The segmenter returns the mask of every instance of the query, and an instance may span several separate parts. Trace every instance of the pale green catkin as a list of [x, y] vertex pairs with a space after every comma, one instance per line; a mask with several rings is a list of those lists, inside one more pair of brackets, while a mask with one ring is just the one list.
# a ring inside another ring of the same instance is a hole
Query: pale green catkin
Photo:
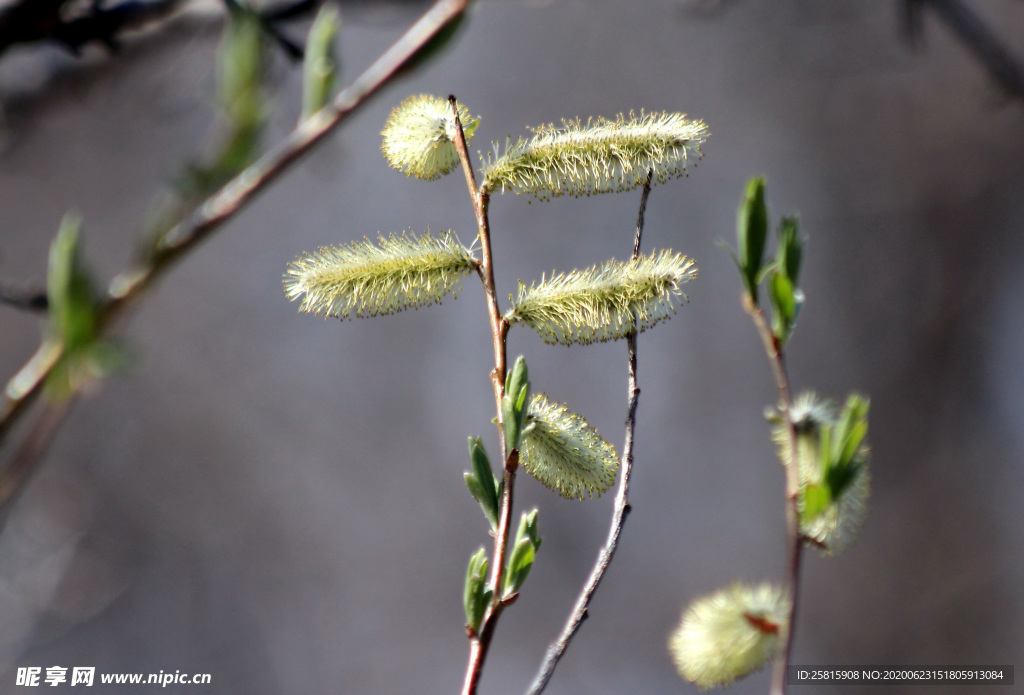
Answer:
[[[420, 95], [405, 99], [390, 115], [383, 131], [382, 151], [390, 165], [407, 175], [427, 180], [435, 179], [450, 172], [459, 161], [455, 144], [455, 120], [449, 100], [429, 95]], [[458, 103], [459, 118], [467, 142], [471, 139], [480, 120], [471, 117], [467, 109]]]
[[685, 298], [680, 286], [697, 275], [694, 261], [667, 249], [624, 262], [613, 260], [586, 269], [556, 274], [528, 288], [521, 284], [518, 297], [504, 317], [510, 322], [520, 322], [534, 329], [545, 342], [566, 344], [577, 343], [586, 344], [623, 338], [634, 329], [641, 332], [670, 317], [675, 311], [674, 298]]
[[560, 129], [551, 124], [536, 128], [531, 139], [506, 144], [504, 153], [499, 153], [497, 144], [483, 165], [484, 185], [487, 189], [531, 194], [542, 200], [563, 195], [579, 196], [631, 190], [646, 183], [649, 171], [653, 170], [652, 185], [682, 176], [685, 172], [690, 154], [701, 156], [699, 149], [710, 133], [703, 121], [687, 119], [684, 114], [662, 112], [637, 115], [631, 111], [628, 118], [620, 114], [613, 120], [601, 118], [583, 123], [579, 120], [563, 121]]
[[471, 251], [463, 246], [450, 230], [435, 237], [428, 232], [418, 237], [409, 234], [380, 236], [376, 245], [367, 239], [335, 247], [326, 247], [300, 257], [288, 265], [284, 280], [285, 291], [290, 300], [302, 299], [299, 311], [343, 319], [350, 317], [372, 317], [440, 302], [443, 297], [455, 291], [462, 277], [474, 271], [478, 264]]
[[619, 465], [618, 457], [614, 448], [582, 417], [572, 412], [564, 405], [550, 401], [541, 393], [532, 398], [528, 413], [528, 428], [522, 439], [519, 464], [543, 484], [565, 497], [582, 499], [586, 496], [597, 497], [613, 485]]

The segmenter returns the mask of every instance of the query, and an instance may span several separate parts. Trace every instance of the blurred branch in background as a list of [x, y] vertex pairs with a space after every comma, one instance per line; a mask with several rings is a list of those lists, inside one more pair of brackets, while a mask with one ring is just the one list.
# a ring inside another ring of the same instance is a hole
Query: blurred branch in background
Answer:
[[[294, 128], [280, 143], [254, 162], [256, 139], [263, 103], [251, 100], [252, 80], [260, 77], [259, 58], [222, 55], [221, 74], [222, 90], [236, 90], [238, 114], [229, 103], [221, 103], [233, 130], [212, 163], [194, 171], [189, 183], [197, 188], [185, 187], [150, 226], [137, 267], [116, 275], [105, 291], [94, 296], [82, 289], [88, 282], [68, 282], [66, 302], [80, 310], [68, 322], [72, 329], [64, 329], [58, 317], [51, 316], [49, 332], [31, 359], [8, 381], [0, 411], [0, 445], [55, 375], [68, 372], [67, 365], [76, 350], [69, 340], [70, 333], [90, 344], [85, 353], [102, 343], [118, 318], [126, 312], [162, 274], [230, 220], [302, 156], [320, 142], [382, 86], [438, 50], [437, 39], [448, 35], [444, 31], [461, 18], [470, 0], [439, 0], [394, 44], [348, 87], [337, 94], [330, 103]], [[26, 436], [25, 444], [0, 469], [0, 514], [1, 518], [36, 468], [43, 451], [61, 418], [55, 414], [67, 407], [83, 385], [71, 378], [69, 391], [60, 402], [49, 402]], [[76, 248], [58, 265], [73, 279], [83, 279], [86, 269], [75, 266]], [[238, 46], [254, 47], [253, 35], [229, 27], [227, 37], [234, 35]], [[236, 20], [254, 14], [231, 2]], [[29, 2], [20, 4], [27, 16], [33, 16]], [[87, 323], [86, 337], [81, 338], [78, 328]], [[54, 272], [55, 251], [51, 251], [51, 277]], [[47, 2], [46, 6], [58, 9], [62, 3]], [[54, 292], [52, 277], [48, 281], [48, 293]], [[48, 296], [52, 315], [55, 297]], [[226, 38], [224, 51], [233, 50]]]
[[992, 77], [1009, 96], [1018, 99], [1024, 99], [1024, 71], [1019, 60], [1008, 50], [999, 38], [966, 3], [959, 0], [902, 0], [902, 20], [904, 33], [912, 43], [920, 43], [923, 32], [923, 12], [927, 8], [934, 12], [950, 29], [959, 40], [971, 51]]
[[[92, 0], [14, 0], [0, 9], [0, 55], [13, 45], [48, 41], [57, 44], [77, 56], [86, 44], [98, 43], [113, 51], [117, 50], [120, 37], [127, 32], [155, 25], [173, 16], [190, 4], [193, 0], [126, 0], [113, 4]], [[264, 29], [293, 60], [302, 59], [302, 48], [281, 31], [279, 24], [303, 18], [313, 13], [324, 0], [292, 0], [256, 13]], [[228, 11], [238, 10], [242, 6], [235, 0], [222, 0]]]

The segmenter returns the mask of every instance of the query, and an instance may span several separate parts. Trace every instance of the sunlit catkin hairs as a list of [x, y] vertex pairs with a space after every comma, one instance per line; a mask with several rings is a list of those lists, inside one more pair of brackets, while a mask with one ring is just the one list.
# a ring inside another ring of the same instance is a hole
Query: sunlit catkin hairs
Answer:
[[462, 277], [476, 269], [478, 262], [450, 230], [433, 237], [429, 232], [418, 237], [408, 234], [379, 237], [377, 245], [367, 240], [336, 247], [327, 247], [299, 257], [288, 266], [284, 279], [285, 294], [292, 300], [302, 298], [300, 311], [344, 319], [350, 316], [371, 317], [440, 302], [443, 297], [455, 291]]
[[562, 344], [603, 342], [623, 338], [634, 329], [641, 332], [672, 316], [675, 311], [674, 299], [686, 300], [680, 286], [697, 275], [693, 260], [670, 250], [663, 250], [623, 262], [612, 260], [586, 269], [556, 274], [529, 287], [520, 284], [519, 295], [506, 315], [506, 321], [524, 323], [537, 332], [545, 342]]
[[614, 448], [582, 417], [572, 412], [564, 405], [550, 401], [542, 394], [536, 394], [530, 404], [520, 450], [520, 465], [543, 484], [565, 497], [582, 499], [586, 496], [597, 497], [613, 485], [619, 465], [618, 457]]
[[531, 194], [542, 200], [563, 195], [579, 196], [629, 190], [645, 184], [649, 170], [653, 170], [652, 185], [684, 175], [690, 155], [700, 156], [699, 148], [709, 135], [704, 121], [688, 119], [681, 113], [630, 113], [628, 118], [620, 114], [613, 120], [563, 121], [561, 129], [551, 125], [537, 127], [530, 139], [506, 144], [505, 151], [500, 154], [497, 147], [483, 164], [484, 184], [489, 190]]
[[779, 639], [785, 634], [789, 605], [781, 588], [767, 584], [752, 588], [738, 583], [728, 588], [694, 601], [685, 612], [681, 623], [669, 638], [669, 651], [681, 675], [703, 689], [726, 685], [761, 668], [774, 656]]
[[[794, 449], [789, 421], [793, 423], [797, 432], [795, 445], [801, 493], [798, 503], [801, 514], [801, 535], [823, 554], [841, 553], [855, 539], [867, 515], [870, 492], [869, 450], [863, 439], [863, 431], [856, 441], [839, 441], [847, 429], [840, 426], [852, 417], [854, 422], [847, 424], [867, 430], [867, 402], [853, 395], [840, 414], [831, 402], [819, 399], [813, 392], [804, 392], [795, 399], [788, 418], [780, 414], [772, 414], [772, 439], [777, 445], [779, 457], [786, 466], [791, 465]], [[823, 509], [812, 515], [807, 510], [809, 488], [817, 488], [827, 495], [827, 502]], [[845, 455], [841, 448], [847, 448], [844, 461], [838, 460]]]
[[[443, 98], [427, 95], [406, 98], [390, 115], [382, 132], [383, 138], [382, 151], [390, 165], [407, 175], [428, 180], [437, 178], [450, 172], [458, 162], [458, 154], [453, 143], [455, 136], [455, 118], [448, 100]], [[465, 107], [458, 103], [459, 118], [467, 141], [471, 138], [480, 120], [472, 118]]]

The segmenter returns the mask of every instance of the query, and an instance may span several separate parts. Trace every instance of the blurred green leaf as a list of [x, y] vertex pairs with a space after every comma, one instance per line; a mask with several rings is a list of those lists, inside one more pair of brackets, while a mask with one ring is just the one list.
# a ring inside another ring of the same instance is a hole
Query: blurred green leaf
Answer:
[[269, 41], [257, 12], [232, 0], [227, 3], [229, 10], [218, 52], [218, 100], [223, 117], [225, 131], [216, 150], [205, 164], [192, 167], [182, 187], [186, 199], [203, 197], [219, 188], [253, 162], [259, 154], [261, 136], [269, 114], [269, 106], [264, 86], [269, 56]]
[[101, 298], [95, 289], [96, 283], [84, 263], [81, 250], [80, 218], [70, 212], [64, 218], [50, 249], [47, 282], [47, 298], [49, 314], [49, 339], [60, 342], [63, 348], [61, 358], [51, 371], [46, 382], [46, 396], [55, 401], [62, 401], [74, 394], [86, 383], [95, 379], [105, 377], [123, 364], [125, 355], [120, 348], [102, 338], [100, 327]]
[[794, 326], [798, 307], [794, 288], [788, 277], [778, 271], [774, 271], [769, 274], [768, 286], [770, 303], [772, 307], [772, 331], [780, 346], [784, 346], [788, 340]]
[[801, 512], [801, 524], [808, 524], [816, 518], [828, 508], [832, 500], [829, 490], [825, 485], [817, 484], [811, 484], [804, 487], [802, 491], [803, 499], [803, 504]]
[[75, 213], [69, 213], [63, 218], [58, 233], [50, 247], [47, 283], [47, 293], [51, 334], [62, 341], [66, 351], [74, 351], [92, 343], [96, 336], [97, 328], [97, 295], [94, 289], [95, 285], [83, 262], [80, 246], [80, 219]]
[[783, 217], [779, 231], [779, 245], [777, 251], [776, 267], [779, 272], [787, 277], [795, 289], [799, 284], [799, 275], [801, 268], [804, 248], [806, 243], [806, 238], [799, 233], [799, 219], [794, 216]]
[[302, 120], [306, 119], [323, 108], [332, 99], [337, 75], [340, 71], [340, 64], [335, 45], [335, 40], [340, 28], [340, 14], [336, 6], [330, 2], [324, 2], [308, 34], [303, 69], [303, 97]]

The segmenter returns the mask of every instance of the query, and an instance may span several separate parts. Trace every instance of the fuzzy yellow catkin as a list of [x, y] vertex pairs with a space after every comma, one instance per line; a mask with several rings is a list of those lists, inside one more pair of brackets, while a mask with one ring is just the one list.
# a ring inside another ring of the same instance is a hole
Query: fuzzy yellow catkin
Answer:
[[675, 314], [675, 299], [686, 300], [680, 286], [697, 275], [693, 260], [670, 250], [662, 250], [623, 262], [613, 260], [581, 270], [555, 274], [527, 288], [521, 284], [518, 297], [504, 317], [509, 321], [523, 323], [537, 332], [545, 342], [562, 344], [603, 342], [623, 338], [633, 330], [642, 332]]
[[[855, 475], [836, 500], [832, 500], [826, 509], [809, 521], [801, 520], [801, 536], [813, 541], [812, 546], [825, 555], [836, 554], [846, 549], [857, 536], [867, 515], [870, 490], [869, 449], [863, 444], [858, 448], [856, 459], [858, 464]], [[798, 433], [796, 443], [797, 465], [801, 488], [822, 482], [821, 436], [823, 429], [835, 427], [838, 419], [834, 403], [819, 398], [812, 392], [804, 392], [795, 399], [789, 417], [797, 426]], [[791, 465], [793, 450], [791, 430], [785, 417], [775, 418], [772, 430], [772, 439], [776, 443], [779, 456], [785, 465]]]
[[572, 412], [564, 405], [550, 401], [542, 394], [535, 394], [528, 409], [527, 427], [522, 438], [520, 452], [520, 465], [543, 484], [567, 498], [598, 497], [613, 485], [619, 466], [617, 452], [584, 418]]
[[440, 302], [443, 297], [456, 291], [462, 277], [475, 270], [478, 264], [471, 251], [461, 244], [451, 230], [433, 237], [429, 232], [417, 237], [410, 234], [380, 236], [376, 245], [367, 239], [335, 247], [326, 247], [299, 257], [289, 265], [284, 278], [285, 293], [290, 300], [302, 299], [299, 311], [343, 319], [351, 316], [370, 317]]
[[[382, 151], [390, 165], [407, 175], [427, 180], [435, 179], [450, 172], [458, 162], [458, 154], [454, 144], [455, 132], [455, 119], [449, 100], [429, 95], [418, 95], [406, 99], [392, 111], [381, 134], [383, 138]], [[468, 143], [480, 121], [471, 117], [468, 110], [458, 103], [459, 118]]]
[[649, 171], [653, 171], [652, 185], [684, 175], [690, 156], [700, 157], [700, 147], [709, 134], [704, 121], [687, 119], [685, 114], [659, 112], [638, 115], [631, 111], [628, 117], [619, 114], [615, 119], [563, 120], [561, 129], [549, 124], [536, 128], [531, 138], [507, 143], [502, 153], [495, 144], [493, 153], [483, 162], [484, 185], [488, 190], [531, 194], [542, 200], [563, 195], [579, 196], [631, 190], [646, 183]]
[[751, 587], [737, 583], [728, 588], [696, 600], [685, 610], [681, 623], [669, 638], [669, 651], [681, 675], [703, 689], [726, 685], [763, 667], [774, 655], [780, 638], [784, 636], [789, 613], [789, 603], [780, 587], [767, 584]]

